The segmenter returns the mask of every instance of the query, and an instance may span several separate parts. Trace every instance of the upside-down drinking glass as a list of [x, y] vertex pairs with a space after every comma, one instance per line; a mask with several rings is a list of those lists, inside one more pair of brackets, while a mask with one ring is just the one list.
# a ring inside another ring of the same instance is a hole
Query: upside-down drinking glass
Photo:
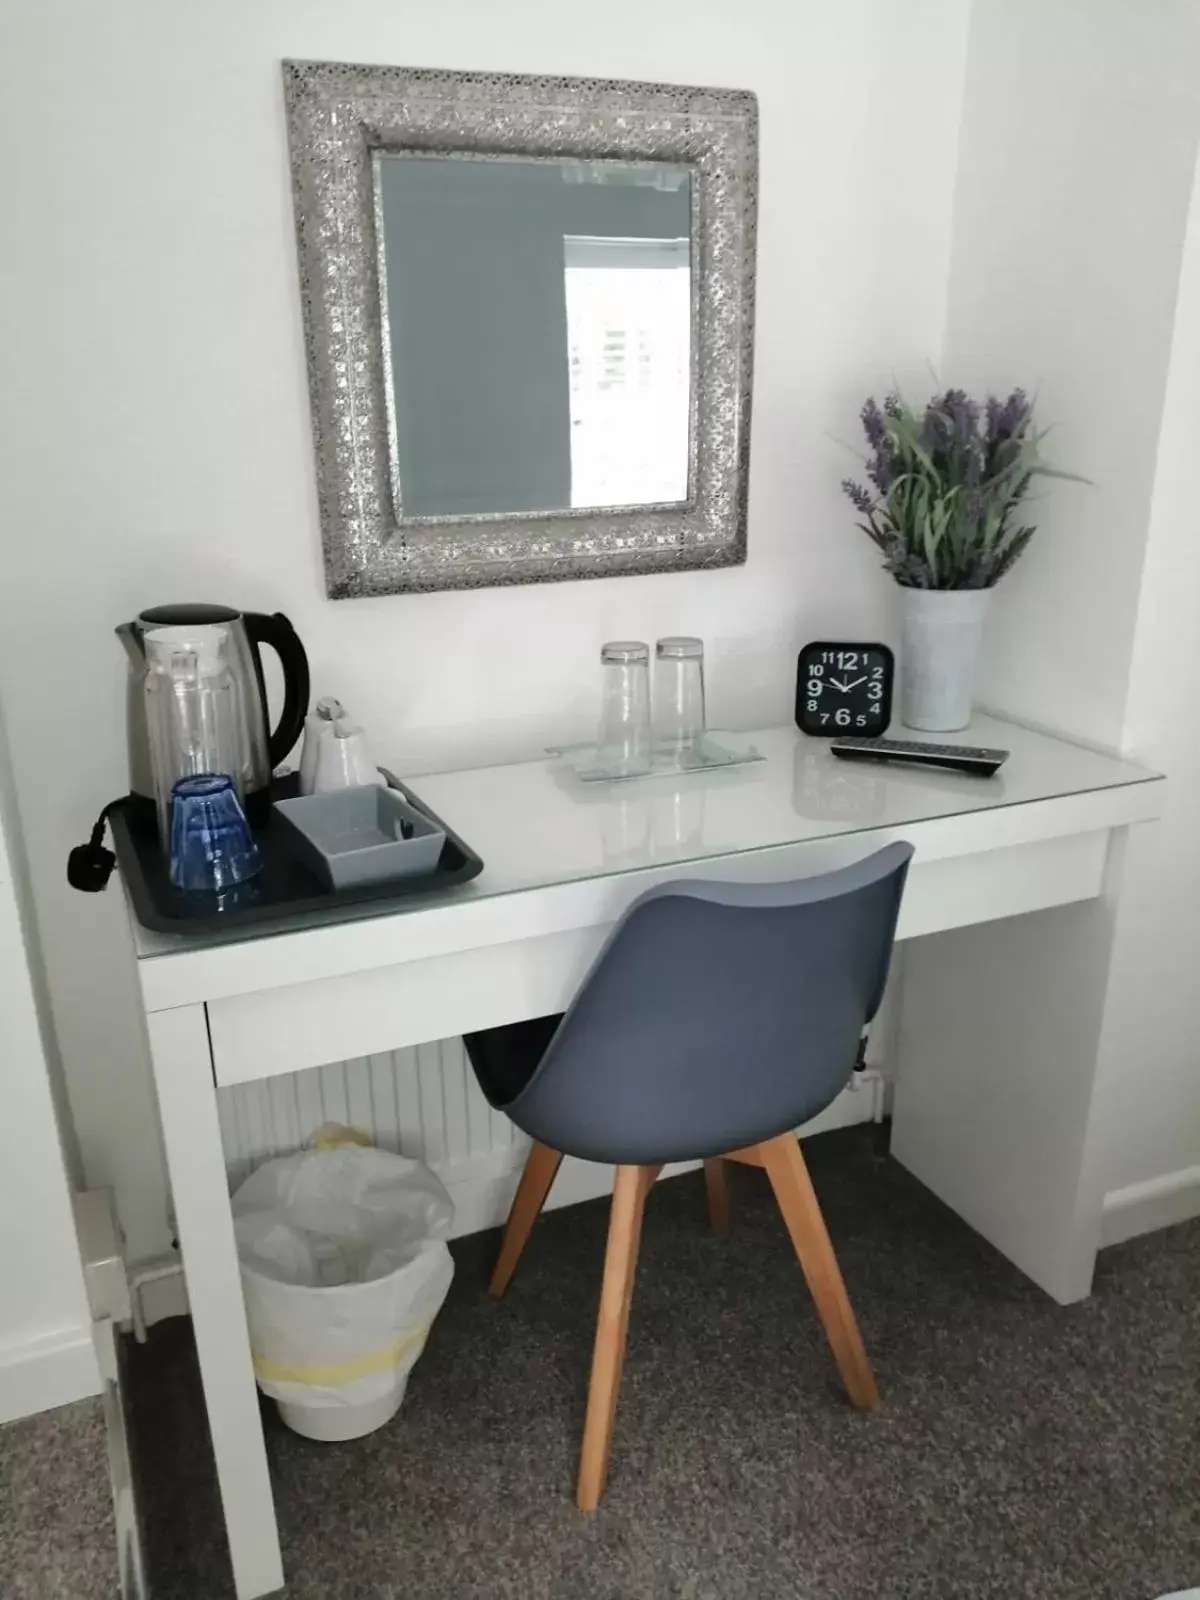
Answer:
[[180, 890], [221, 891], [249, 879], [262, 869], [262, 857], [254, 842], [231, 778], [223, 774], [201, 774], [180, 778], [173, 786], [171, 808], [170, 863], [171, 882]]
[[613, 641], [602, 646], [601, 657], [603, 671], [602, 710], [599, 738], [598, 763], [616, 777], [628, 777], [650, 772], [652, 762], [649, 680], [649, 649], [645, 643], [636, 641]]
[[167, 854], [171, 851], [173, 790], [178, 779], [199, 774], [228, 776], [240, 803], [246, 756], [245, 730], [237, 689], [228, 665], [229, 631], [223, 624], [160, 627], [145, 634], [147, 669], [145, 684], [146, 712], [161, 845]]
[[665, 754], [685, 762], [699, 748], [705, 732], [705, 701], [702, 641], [698, 638], [683, 636], [664, 637], [657, 641], [654, 681], [654, 733], [656, 745]]

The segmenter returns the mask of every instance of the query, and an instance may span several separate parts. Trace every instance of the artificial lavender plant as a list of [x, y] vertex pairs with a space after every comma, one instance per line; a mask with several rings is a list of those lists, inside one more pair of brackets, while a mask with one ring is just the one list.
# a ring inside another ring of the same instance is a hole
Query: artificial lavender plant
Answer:
[[903, 587], [939, 590], [976, 589], [993, 587], [1022, 554], [1035, 530], [1024, 502], [1035, 477], [1055, 477], [1086, 481], [1051, 467], [1039, 453], [1046, 431], [1033, 426], [1033, 404], [1019, 388], [1002, 401], [989, 395], [983, 410], [960, 389], [932, 397], [922, 416], [893, 391], [880, 407], [872, 397], [860, 413], [870, 450], [864, 461], [873, 491], [849, 478], [842, 486], [864, 519], [859, 525], [884, 553], [884, 566]]

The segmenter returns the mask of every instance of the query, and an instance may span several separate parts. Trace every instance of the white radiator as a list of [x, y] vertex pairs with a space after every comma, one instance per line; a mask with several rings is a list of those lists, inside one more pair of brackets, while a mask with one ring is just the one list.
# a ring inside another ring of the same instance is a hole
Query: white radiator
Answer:
[[437, 1172], [453, 1193], [457, 1205], [456, 1235], [501, 1221], [528, 1143], [507, 1118], [493, 1110], [480, 1092], [460, 1038], [454, 1038], [219, 1089], [218, 1106], [230, 1187], [234, 1188], [264, 1159], [302, 1147], [323, 1123], [340, 1123], [363, 1131], [379, 1146], [422, 1160]]
[[[301, 1148], [324, 1122], [334, 1122], [360, 1129], [380, 1146], [421, 1160], [434, 1169], [449, 1190], [456, 1205], [455, 1237], [499, 1224], [505, 1218], [528, 1142], [505, 1116], [489, 1107], [478, 1087], [460, 1038], [453, 1038], [217, 1090], [229, 1185], [234, 1188], [263, 1160]], [[560, 1170], [548, 1203], [555, 1207], [598, 1196], [611, 1190], [611, 1168], [568, 1159]], [[873, 1091], [845, 1092], [803, 1131], [809, 1133], [870, 1119], [874, 1102]], [[695, 1164], [668, 1167], [667, 1176]]]

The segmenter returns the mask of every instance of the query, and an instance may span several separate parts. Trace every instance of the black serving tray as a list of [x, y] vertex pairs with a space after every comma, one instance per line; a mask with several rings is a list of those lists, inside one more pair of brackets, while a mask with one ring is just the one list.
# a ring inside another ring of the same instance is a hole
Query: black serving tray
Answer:
[[[159, 844], [154, 807], [129, 796], [110, 811], [109, 819], [118, 865], [140, 924], [152, 930], [174, 934], [230, 937], [241, 930], [275, 924], [273, 931], [285, 932], [288, 923], [300, 920], [311, 926], [314, 912], [339, 921], [371, 913], [371, 906], [432, 894], [473, 879], [484, 869], [482, 859], [408, 788], [386, 769], [380, 769], [390, 786], [447, 834], [435, 871], [424, 875], [339, 890], [329, 889], [296, 854], [286, 827], [272, 824], [271, 816], [253, 831], [263, 858], [263, 869], [251, 881], [219, 894], [181, 891], [170, 882], [167, 859]], [[294, 774], [271, 781], [271, 801], [298, 795], [298, 777]]]

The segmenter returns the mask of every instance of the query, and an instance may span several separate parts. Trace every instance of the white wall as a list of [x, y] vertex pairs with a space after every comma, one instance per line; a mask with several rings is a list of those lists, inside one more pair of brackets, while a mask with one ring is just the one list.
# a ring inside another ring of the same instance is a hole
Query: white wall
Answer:
[[[594, 711], [597, 648], [605, 637], [696, 630], [708, 638], [713, 719], [736, 725], [787, 717], [796, 645], [824, 631], [889, 634], [889, 592], [837, 491], [861, 398], [896, 376], [921, 392], [931, 363], [974, 387], [1035, 386], [1060, 459], [1095, 479], [1095, 488], [1056, 487], [1034, 547], [995, 600], [983, 690], [1001, 708], [1102, 744], [1130, 743], [1177, 775], [1173, 807], [1184, 806], [1196, 685], [1180, 679], [1169, 711], [1157, 699], [1190, 614], [1180, 562], [1191, 558], [1187, 365], [1197, 313], [1173, 318], [1197, 135], [1195, 8], [1184, 0], [932, 0], [750, 1], [624, 0], [584, 12], [540, 0], [449, 0], [438, 7], [370, 0], [209, 0], [203, 5], [12, 0], [0, 16], [0, 131], [10, 152], [0, 250], [0, 343], [9, 380], [0, 391], [0, 670], [58, 1031], [88, 1183], [114, 1185], [134, 1257], [158, 1255], [167, 1243], [162, 1171], [119, 897], [73, 895], [62, 865], [103, 801], [123, 789], [122, 656], [110, 628], [148, 602], [197, 597], [288, 611], [311, 650], [317, 691], [337, 691], [410, 770], [536, 751], [547, 739], [586, 730]], [[278, 62], [285, 56], [657, 78], [754, 88], [761, 98], [762, 191], [749, 563], [739, 571], [332, 604], [323, 598]], [[1104, 1042], [1112, 1068], [1113, 1184], [1155, 1182], [1200, 1160], [1188, 1094], [1195, 1070], [1170, 954], [1194, 929], [1185, 809], [1159, 830], [1168, 868], [1134, 859]]]
[[1200, 1047], [1196, 1027], [1196, 966], [1200, 948], [1200, 834], [1195, 799], [1200, 790], [1200, 744], [1196, 737], [1200, 690], [1200, 659], [1196, 646], [1200, 599], [1200, 507], [1195, 484], [1200, 432], [1200, 169], [1191, 202], [1135, 641], [1124, 739], [1129, 750], [1170, 775], [1166, 813], [1159, 825], [1136, 836], [1127, 863], [1102, 1040], [1105, 1124], [1110, 1154], [1109, 1238], [1125, 1233], [1135, 1218], [1138, 1225], [1200, 1213]]
[[975, 0], [970, 27], [943, 366], [947, 377], [978, 389], [1020, 382], [1037, 392], [1042, 420], [1060, 423], [1047, 445], [1062, 464], [1089, 475], [1095, 487], [1055, 486], [1040, 513], [1040, 534], [992, 604], [982, 693], [987, 703], [1024, 719], [1139, 756], [1171, 777], [1164, 824], [1135, 833], [1124, 861], [1100, 1051], [1099, 1124], [1108, 1240], [1200, 1209], [1200, 1050], [1196, 1042], [1192, 971], [1200, 941], [1200, 849], [1193, 820], [1200, 674], [1193, 645], [1200, 594], [1200, 517], [1193, 488], [1196, 440], [1200, 435], [1200, 222], [1193, 190], [1200, 125], [1200, 10], [1188, 1]]
[[1095, 487], [1055, 485], [1038, 510], [1039, 535], [992, 603], [981, 692], [984, 702], [1034, 723], [1115, 748], [1121, 736], [1183, 237], [1200, 123], [1200, 9], [1188, 0], [973, 0], [967, 62], [943, 368], [946, 378], [978, 391], [1021, 384], [1037, 395], [1041, 420], [1056, 425], [1046, 448], [1062, 465], [1090, 477]]
[[3, 1182], [0, 1204], [0, 1423], [100, 1391], [99, 1376], [68, 1183], [47, 1066], [53, 1043], [37, 965], [34, 920], [26, 879], [3, 727], [0, 717], [0, 1123], [0, 1172]]
[[[13, 158], [6, 172], [0, 340], [9, 381], [0, 400], [0, 514], [6, 541], [0, 662], [61, 1044], [89, 1183], [112, 1183], [134, 1256], [165, 1246], [160, 1162], [117, 892], [85, 899], [65, 888], [62, 862], [103, 801], [123, 789], [122, 655], [110, 629], [146, 604], [193, 597], [287, 611], [309, 647], [318, 692], [336, 691], [409, 768], [536, 751], [549, 737], [587, 730], [595, 709], [598, 645], [607, 637], [698, 631], [708, 639], [713, 720], [737, 725], [787, 717], [797, 645], [821, 632], [887, 633], [888, 589], [837, 490], [846, 460], [830, 436], [854, 438], [860, 400], [894, 374], [922, 379], [941, 342], [967, 8], [960, 0], [847, 0], [779, 5], [776, 0], [620, 0], [584, 9], [551, 1], [207, 0], [203, 5], [10, 0], [0, 24], [0, 137]], [[738, 571], [330, 604], [323, 597], [278, 61], [285, 56], [662, 79], [753, 88], [760, 96], [762, 157], [759, 305], [748, 565]]]

